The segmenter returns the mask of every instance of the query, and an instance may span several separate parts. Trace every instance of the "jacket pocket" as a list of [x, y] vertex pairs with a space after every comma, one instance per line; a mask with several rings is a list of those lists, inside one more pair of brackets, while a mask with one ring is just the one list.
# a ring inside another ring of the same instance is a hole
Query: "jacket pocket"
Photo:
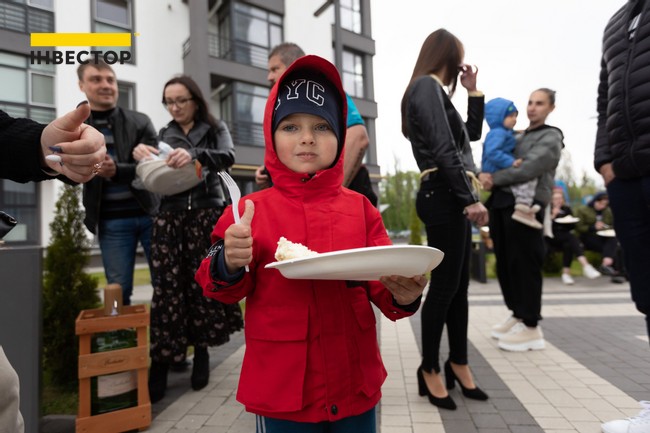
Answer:
[[300, 410], [303, 405], [303, 394], [307, 357], [308, 307], [293, 307], [276, 307], [258, 308], [252, 315], [248, 310], [246, 316], [246, 351], [243, 363], [238, 394], [238, 399], [249, 408], [270, 412], [287, 412]]
[[357, 385], [357, 392], [363, 392], [368, 398], [379, 392], [387, 374], [382, 362], [377, 341], [376, 321], [373, 309], [370, 302], [366, 299], [353, 302], [352, 306], [359, 330], [356, 333], [356, 346], [358, 350], [359, 363], [358, 367], [360, 370], [356, 376], [362, 379]]

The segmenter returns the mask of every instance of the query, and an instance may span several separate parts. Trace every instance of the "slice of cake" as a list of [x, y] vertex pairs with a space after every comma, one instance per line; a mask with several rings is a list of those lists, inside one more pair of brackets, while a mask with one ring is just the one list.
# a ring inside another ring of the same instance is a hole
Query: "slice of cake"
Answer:
[[318, 253], [309, 249], [305, 246], [301, 244], [292, 242], [288, 240], [284, 237], [281, 237], [277, 243], [278, 245], [275, 255], [275, 259], [278, 261], [281, 261], [298, 258], [311, 257], [319, 254]]

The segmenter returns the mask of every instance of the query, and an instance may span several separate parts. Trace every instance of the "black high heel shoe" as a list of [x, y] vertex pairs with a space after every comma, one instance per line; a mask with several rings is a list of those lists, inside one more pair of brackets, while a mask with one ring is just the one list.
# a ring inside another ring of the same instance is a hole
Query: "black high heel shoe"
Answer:
[[420, 396], [427, 396], [430, 403], [434, 406], [450, 410], [455, 410], [457, 407], [450, 395], [443, 398], [439, 398], [432, 395], [427, 386], [424, 377], [421, 366], [417, 369], [418, 388]]
[[151, 403], [155, 403], [163, 399], [165, 395], [167, 384], [167, 377], [170, 364], [152, 361], [150, 368], [149, 375], [148, 385]]
[[194, 358], [191, 379], [191, 385], [194, 390], [199, 390], [204, 388], [208, 384], [210, 372], [209, 365], [209, 355], [207, 347], [203, 347], [195, 346], [194, 351]]
[[454, 373], [449, 360], [447, 360], [444, 366], [446, 385], [447, 389], [453, 389], [457, 380], [462, 390], [462, 394], [466, 397], [471, 399], [485, 401], [490, 397], [483, 391], [477, 387], [470, 389], [471, 388], [466, 388]]

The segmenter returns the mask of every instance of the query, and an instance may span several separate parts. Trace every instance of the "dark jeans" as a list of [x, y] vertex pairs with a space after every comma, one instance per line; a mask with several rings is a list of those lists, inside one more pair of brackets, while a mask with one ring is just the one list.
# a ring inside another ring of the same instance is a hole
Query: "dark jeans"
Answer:
[[[497, 276], [506, 306], [512, 311], [514, 316], [522, 320], [528, 327], [535, 327], [541, 319], [542, 281], [542, 271], [545, 249], [542, 231], [520, 223], [512, 219], [514, 206], [490, 207], [490, 234], [494, 243]], [[542, 220], [543, 209], [537, 215], [537, 220]]]
[[645, 177], [640, 179], [626, 180], [616, 178], [607, 185], [607, 189], [611, 208], [614, 215], [614, 226], [616, 234], [624, 253], [624, 260], [633, 299], [638, 310], [646, 316], [648, 332], [650, 336], [650, 322], [648, 317], [650, 310], [650, 177]]
[[98, 226], [98, 238], [107, 282], [111, 284], [116, 283], [121, 285], [123, 293], [123, 305], [130, 305], [130, 300], [133, 290], [133, 277], [138, 241], [142, 246], [148, 263], [150, 263], [150, 251], [153, 220], [150, 216], [110, 219], [101, 219]]
[[376, 412], [374, 408], [362, 414], [341, 419], [337, 421], [330, 422], [326, 421], [316, 423], [298, 422], [260, 416], [256, 415], [256, 433], [376, 433]]
[[553, 233], [555, 237], [551, 238], [545, 237], [547, 245], [553, 250], [560, 250], [563, 254], [562, 265], [566, 268], [570, 267], [574, 257], [578, 257], [584, 255], [583, 249], [577, 237], [570, 232], [566, 231], [558, 231]]
[[454, 364], [467, 365], [468, 292], [469, 278], [469, 264], [471, 249], [471, 225], [463, 213], [463, 208], [456, 200], [445, 183], [434, 181], [423, 182], [417, 195], [416, 207], [419, 218], [424, 222], [429, 246], [434, 247], [444, 252], [445, 256], [440, 265], [431, 272], [431, 278], [427, 295], [421, 310], [422, 342], [423, 361], [421, 365], [424, 371], [440, 373], [439, 352], [443, 329], [446, 323], [450, 350], [449, 358]]

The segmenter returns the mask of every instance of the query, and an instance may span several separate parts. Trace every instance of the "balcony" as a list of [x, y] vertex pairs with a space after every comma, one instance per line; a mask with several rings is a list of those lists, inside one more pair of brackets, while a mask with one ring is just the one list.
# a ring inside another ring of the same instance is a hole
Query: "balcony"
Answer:
[[218, 58], [233, 61], [238, 63], [261, 68], [266, 70], [268, 60], [269, 48], [256, 45], [243, 41], [232, 40], [228, 38], [222, 37], [215, 33], [208, 33], [209, 43], [209, 55]]
[[244, 121], [226, 121], [227, 125], [231, 134], [233, 141], [236, 145], [242, 145], [258, 147], [264, 147], [264, 141], [263, 126], [260, 124]]
[[20, 4], [0, 2], [0, 29], [8, 30], [23, 33], [54, 32], [54, 13], [52, 12]]

